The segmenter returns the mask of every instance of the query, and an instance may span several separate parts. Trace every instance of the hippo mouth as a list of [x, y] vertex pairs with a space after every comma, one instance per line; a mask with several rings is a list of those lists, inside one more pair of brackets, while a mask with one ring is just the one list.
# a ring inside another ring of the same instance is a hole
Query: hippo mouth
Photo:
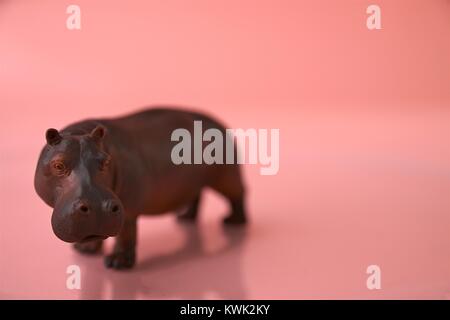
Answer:
[[87, 242], [97, 240], [104, 240], [109, 237], [106, 236], [94, 235], [90, 235], [85, 237], [79, 242]]

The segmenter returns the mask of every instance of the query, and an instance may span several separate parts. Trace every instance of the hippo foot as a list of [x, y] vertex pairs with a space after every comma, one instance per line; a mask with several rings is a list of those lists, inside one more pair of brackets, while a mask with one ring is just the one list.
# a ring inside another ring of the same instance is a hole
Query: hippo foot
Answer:
[[133, 267], [135, 263], [135, 252], [133, 251], [126, 251], [124, 252], [120, 252], [114, 253], [105, 257], [104, 263], [107, 268], [110, 268], [118, 270], [129, 269]]
[[223, 222], [227, 225], [245, 225], [247, 222], [246, 216], [243, 214], [238, 214], [234, 213], [236, 214], [232, 214], [224, 218]]
[[97, 240], [88, 242], [80, 243], [76, 243], [73, 245], [74, 249], [81, 253], [86, 254], [96, 254], [101, 252], [102, 246], [102, 240]]

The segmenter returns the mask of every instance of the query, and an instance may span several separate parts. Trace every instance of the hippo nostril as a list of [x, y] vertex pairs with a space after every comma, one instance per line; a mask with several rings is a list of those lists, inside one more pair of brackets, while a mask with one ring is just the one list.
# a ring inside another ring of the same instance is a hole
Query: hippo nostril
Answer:
[[114, 200], [106, 200], [103, 204], [103, 210], [108, 213], [114, 213], [116, 214], [120, 212], [121, 210], [121, 208], [120, 203]]
[[77, 201], [74, 205], [74, 213], [80, 213], [85, 214], [89, 212], [89, 208], [87, 204], [83, 201]]

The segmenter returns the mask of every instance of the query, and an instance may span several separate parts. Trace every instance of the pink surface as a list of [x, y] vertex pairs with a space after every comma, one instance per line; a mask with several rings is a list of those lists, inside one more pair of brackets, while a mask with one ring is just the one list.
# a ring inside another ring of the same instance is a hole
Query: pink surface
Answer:
[[[450, 2], [445, 0], [419, 1], [377, 1], [382, 11], [382, 31], [369, 31], [366, 27], [366, 8], [372, 1], [204, 1], [138, 1], [126, 4], [122, 1], [76, 1], [82, 11], [82, 31], [70, 31], [65, 28], [66, 8], [72, 1], [0, 1], [0, 171], [0, 298], [254, 298], [258, 299], [347, 298], [450, 298]], [[280, 128], [280, 170], [276, 176], [259, 176], [259, 166], [245, 166], [251, 223], [245, 233], [221, 228], [220, 221], [227, 207], [212, 191], [204, 201], [198, 229], [178, 225], [171, 216], [140, 219], [137, 269], [124, 273], [103, 269], [102, 258], [80, 256], [53, 235], [50, 223], [51, 210], [35, 194], [32, 183], [36, 161], [48, 127], [60, 127], [86, 117], [120, 115], [157, 102], [193, 106], [223, 119], [232, 128]], [[66, 289], [66, 267], [77, 263], [82, 269], [82, 290]], [[382, 272], [382, 290], [366, 289], [366, 266], [378, 264]]]

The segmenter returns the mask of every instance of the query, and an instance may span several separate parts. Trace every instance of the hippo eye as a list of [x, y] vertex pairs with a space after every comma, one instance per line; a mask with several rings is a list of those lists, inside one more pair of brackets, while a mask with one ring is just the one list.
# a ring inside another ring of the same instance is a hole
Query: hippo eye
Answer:
[[66, 171], [66, 166], [61, 162], [60, 161], [52, 163], [52, 168], [55, 174], [56, 175], [60, 176], [65, 174], [67, 170]]

